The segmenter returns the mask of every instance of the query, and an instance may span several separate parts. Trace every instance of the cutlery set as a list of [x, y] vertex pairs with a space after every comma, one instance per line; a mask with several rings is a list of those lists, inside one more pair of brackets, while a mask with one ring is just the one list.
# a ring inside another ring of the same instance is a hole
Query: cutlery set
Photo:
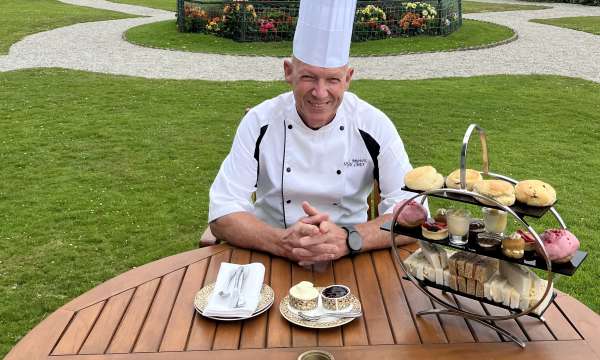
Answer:
[[245, 299], [242, 293], [245, 281], [248, 275], [248, 270], [243, 266], [239, 266], [232, 274], [228, 280], [225, 288], [219, 291], [217, 294], [223, 298], [227, 298], [231, 296], [229, 301], [230, 305], [234, 308], [239, 308], [245, 306]]

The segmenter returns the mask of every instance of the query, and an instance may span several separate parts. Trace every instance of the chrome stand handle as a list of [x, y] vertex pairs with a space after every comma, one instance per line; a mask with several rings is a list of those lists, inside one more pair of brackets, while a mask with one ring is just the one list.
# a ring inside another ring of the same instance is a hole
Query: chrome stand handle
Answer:
[[482, 155], [483, 169], [482, 173], [486, 175], [489, 173], [489, 162], [487, 145], [487, 141], [486, 137], [485, 130], [476, 124], [470, 124], [465, 133], [462, 144], [460, 158], [460, 189], [466, 189], [466, 173], [467, 165], [466, 167], [467, 153], [469, 140], [474, 129], [478, 130], [480, 140], [482, 148]]

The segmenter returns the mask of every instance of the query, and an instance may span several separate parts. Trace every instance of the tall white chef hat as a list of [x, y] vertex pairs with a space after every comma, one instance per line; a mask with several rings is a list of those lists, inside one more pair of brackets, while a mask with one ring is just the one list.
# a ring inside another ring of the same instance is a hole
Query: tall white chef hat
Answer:
[[293, 56], [305, 63], [310, 65], [329, 68], [343, 66], [348, 64], [351, 39], [357, 0], [301, 0], [297, 24], [293, 42]]

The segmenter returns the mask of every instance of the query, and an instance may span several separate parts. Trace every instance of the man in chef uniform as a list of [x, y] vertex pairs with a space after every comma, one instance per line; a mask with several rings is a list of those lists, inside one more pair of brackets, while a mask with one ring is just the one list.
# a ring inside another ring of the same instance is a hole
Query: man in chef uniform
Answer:
[[[261, 103], [249, 111], [239, 125], [229, 154], [224, 161], [210, 190], [209, 222], [212, 233], [219, 239], [240, 247], [260, 250], [291, 259], [302, 265], [336, 259], [346, 255], [389, 246], [389, 233], [379, 230], [380, 224], [390, 220], [394, 205], [410, 195], [400, 189], [404, 184], [404, 174], [412, 168], [397, 130], [386, 115], [347, 91], [354, 71], [348, 64], [356, 0], [301, 0], [298, 21], [293, 43], [293, 58], [284, 62], [284, 77], [294, 90]], [[367, 222], [367, 198], [373, 187], [373, 180], [378, 180], [381, 191], [380, 217]], [[256, 200], [253, 204], [251, 196], [254, 191]], [[400, 242], [411, 241], [405, 237]]]

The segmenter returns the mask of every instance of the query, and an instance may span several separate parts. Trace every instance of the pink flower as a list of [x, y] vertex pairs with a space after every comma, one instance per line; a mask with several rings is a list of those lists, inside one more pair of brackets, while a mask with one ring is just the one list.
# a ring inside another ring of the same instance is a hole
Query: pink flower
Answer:
[[388, 26], [384, 24], [380, 25], [379, 29], [387, 35], [391, 35], [391, 32]]

